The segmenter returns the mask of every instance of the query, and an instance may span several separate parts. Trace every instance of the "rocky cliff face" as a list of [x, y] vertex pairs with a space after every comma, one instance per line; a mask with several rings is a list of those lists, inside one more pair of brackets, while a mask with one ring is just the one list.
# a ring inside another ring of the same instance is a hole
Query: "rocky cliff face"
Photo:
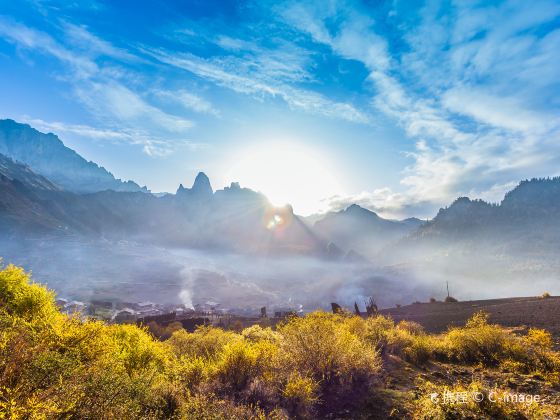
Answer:
[[79, 193], [85, 193], [109, 190], [135, 192], [133, 191], [148, 191], [132, 181], [123, 181], [114, 177], [110, 172], [91, 161], [87, 161], [77, 153], [64, 145], [62, 141], [55, 135], [51, 133], [47, 134], [41, 133], [28, 125], [18, 123], [12, 120], [0, 120], [0, 153], [31, 168], [34, 172], [47, 178], [62, 189]]

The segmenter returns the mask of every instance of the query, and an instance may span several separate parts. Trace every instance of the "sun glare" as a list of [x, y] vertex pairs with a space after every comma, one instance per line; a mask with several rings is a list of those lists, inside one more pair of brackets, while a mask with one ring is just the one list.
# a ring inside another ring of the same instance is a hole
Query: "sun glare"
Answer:
[[294, 143], [275, 142], [252, 147], [242, 152], [233, 159], [229, 165], [230, 169], [226, 175], [228, 181], [239, 181], [242, 185], [261, 192], [265, 194], [273, 205], [280, 206], [291, 204], [297, 214], [307, 215], [321, 210], [323, 205], [322, 200], [340, 192], [340, 183], [328, 159], [318, 151]]

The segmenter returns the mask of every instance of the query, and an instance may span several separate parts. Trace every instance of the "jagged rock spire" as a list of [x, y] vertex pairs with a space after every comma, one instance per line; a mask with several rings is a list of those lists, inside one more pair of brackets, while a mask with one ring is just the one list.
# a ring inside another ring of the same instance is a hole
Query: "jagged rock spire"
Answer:
[[192, 187], [191, 192], [196, 195], [203, 196], [209, 196], [213, 194], [213, 190], [211, 186], [210, 181], [207, 175], [203, 172], [199, 172], [196, 177]]
[[210, 198], [213, 194], [213, 190], [211, 186], [210, 181], [206, 174], [202, 172], [199, 172], [196, 177], [194, 182], [191, 188], [185, 188], [182, 183], [177, 190], [177, 194], [184, 196], [189, 196], [201, 198]]

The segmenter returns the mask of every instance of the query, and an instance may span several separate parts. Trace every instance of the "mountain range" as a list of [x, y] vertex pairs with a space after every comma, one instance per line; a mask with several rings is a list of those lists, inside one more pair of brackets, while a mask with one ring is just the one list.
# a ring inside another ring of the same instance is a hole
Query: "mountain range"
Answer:
[[270, 255], [309, 255], [332, 259], [350, 257], [388, 264], [394, 264], [455, 252], [461, 254], [483, 249], [497, 255], [533, 255], [556, 249], [560, 242], [560, 178], [524, 180], [497, 204], [461, 197], [447, 208], [442, 208], [432, 220], [425, 222], [415, 218], [398, 221], [384, 219], [373, 212], [354, 204], [341, 211], [326, 213], [311, 225], [294, 213], [290, 206], [279, 208], [272, 206], [264, 195], [234, 183], [223, 189], [214, 191], [208, 178], [203, 172], [198, 174], [191, 188], [180, 185], [175, 194], [155, 195], [131, 181], [123, 182], [95, 163], [89, 162], [67, 147], [53, 134], [41, 133], [27, 125], [3, 119], [0, 124], [0, 227], [11, 235], [48, 235], [144, 241], [154, 244], [187, 248], [211, 249]]

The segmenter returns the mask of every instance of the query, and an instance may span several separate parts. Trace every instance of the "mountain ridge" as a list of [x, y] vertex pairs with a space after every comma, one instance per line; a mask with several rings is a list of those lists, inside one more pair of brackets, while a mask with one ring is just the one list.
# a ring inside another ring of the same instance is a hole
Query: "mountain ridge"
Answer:
[[94, 192], [109, 189], [120, 191], [148, 191], [146, 187], [141, 187], [133, 181], [123, 181], [114, 177], [109, 171], [93, 162], [85, 159], [76, 152], [64, 145], [58, 136], [52, 133], [43, 133], [27, 124], [22, 124], [10, 119], [0, 119], [0, 153], [13, 160], [29, 166], [34, 172], [47, 178], [61, 188], [74, 192], [81, 193]]

